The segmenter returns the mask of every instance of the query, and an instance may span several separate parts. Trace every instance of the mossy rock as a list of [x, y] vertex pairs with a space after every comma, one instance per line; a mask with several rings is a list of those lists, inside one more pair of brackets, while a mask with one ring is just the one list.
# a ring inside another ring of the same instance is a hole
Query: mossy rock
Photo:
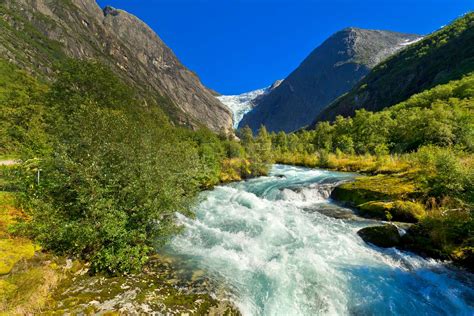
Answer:
[[393, 206], [393, 202], [371, 201], [358, 205], [358, 207], [360, 215], [372, 218], [378, 218], [376, 219], [386, 220], [387, 218], [386, 219], [387, 212], [392, 213]]
[[335, 188], [331, 196], [333, 199], [350, 204], [354, 206], [360, 205], [372, 201], [386, 201], [403, 200], [416, 194], [416, 188], [412, 180], [402, 175], [379, 175], [375, 176], [359, 177], [353, 182], [343, 184], [340, 186]]
[[35, 253], [35, 248], [32, 242], [28, 240], [19, 238], [17, 239], [0, 239], [0, 275], [4, 275], [10, 273], [14, 266], [17, 262], [23, 259], [28, 259], [33, 257]]
[[35, 263], [33, 259], [26, 262], [13, 272], [5, 276], [0, 279], [0, 315], [3, 311], [7, 315], [32, 315], [36, 314], [43, 309], [47, 305], [51, 291], [56, 285], [60, 277], [60, 273], [52, 269], [41, 260]]
[[462, 247], [457, 249], [452, 253], [451, 257], [454, 263], [467, 269], [472, 272], [474, 272], [474, 247]]
[[397, 228], [393, 225], [387, 224], [386, 225], [380, 226], [367, 227], [360, 230], [356, 233], [366, 242], [377, 246], [386, 248], [399, 246], [401, 238]]
[[422, 204], [417, 202], [405, 201], [394, 201], [392, 209], [390, 212], [393, 218], [393, 220], [405, 222], [415, 223], [425, 216], [426, 212]]
[[414, 223], [418, 222], [425, 214], [425, 209], [420, 203], [408, 201], [383, 202], [381, 201], [372, 201], [361, 204], [357, 206], [360, 211], [361, 215], [373, 218], [376, 218], [384, 220], [391, 220], [403, 222]]
[[474, 272], [473, 261], [474, 263], [474, 248], [472, 236], [473, 221], [471, 217], [466, 218], [453, 216], [448, 218], [430, 215], [425, 217], [418, 223], [410, 227], [402, 238], [400, 248], [411, 251], [425, 257], [429, 257], [444, 260], [450, 260], [455, 264]]

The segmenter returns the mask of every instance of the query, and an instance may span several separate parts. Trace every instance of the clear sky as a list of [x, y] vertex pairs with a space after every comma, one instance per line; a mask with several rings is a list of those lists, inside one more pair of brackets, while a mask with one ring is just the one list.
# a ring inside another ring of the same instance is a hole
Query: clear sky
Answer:
[[183, 64], [198, 74], [205, 85], [223, 94], [237, 94], [270, 85], [275, 80], [284, 78], [301, 63], [308, 54], [334, 32], [349, 26], [372, 29], [389, 30], [408, 33], [428, 34], [446, 24], [466, 12], [474, 10], [474, 0], [97, 0], [100, 6], [111, 5], [136, 15], [150, 25], [176, 54]]

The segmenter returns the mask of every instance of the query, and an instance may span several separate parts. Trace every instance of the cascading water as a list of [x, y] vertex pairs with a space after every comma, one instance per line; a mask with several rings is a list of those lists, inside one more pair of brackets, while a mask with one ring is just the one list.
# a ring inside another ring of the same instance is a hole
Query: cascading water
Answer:
[[473, 275], [458, 273], [433, 260], [426, 260], [414, 255], [394, 249], [381, 249], [367, 245], [356, 234], [357, 230], [367, 225], [367, 221], [337, 219], [322, 214], [351, 211], [337, 206], [327, 199], [332, 188], [338, 183], [353, 177], [347, 174], [278, 165], [273, 168], [270, 176], [219, 187], [204, 193], [195, 219], [179, 217], [186, 229], [183, 234], [174, 239], [170, 247], [171, 253], [188, 259], [195, 267], [206, 271], [208, 277], [225, 285], [235, 303], [244, 315], [466, 315], [473, 315], [474, 301], [474, 291], [472, 287]]

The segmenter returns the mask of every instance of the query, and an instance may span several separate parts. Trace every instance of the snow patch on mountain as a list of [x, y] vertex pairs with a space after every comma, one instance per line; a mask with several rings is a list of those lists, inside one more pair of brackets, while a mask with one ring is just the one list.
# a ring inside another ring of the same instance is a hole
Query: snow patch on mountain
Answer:
[[258, 100], [265, 95], [280, 85], [283, 80], [279, 80], [270, 86], [262, 89], [259, 89], [249, 92], [238, 95], [227, 95], [217, 96], [217, 100], [218, 99], [232, 111], [234, 120], [234, 127], [236, 130], [238, 126], [244, 115], [251, 110], [258, 104]]
[[399, 44], [399, 46], [404, 47], [410, 45], [419, 41], [423, 39], [423, 37], [419, 37], [414, 40], [408, 40], [408, 39], [403, 42]]

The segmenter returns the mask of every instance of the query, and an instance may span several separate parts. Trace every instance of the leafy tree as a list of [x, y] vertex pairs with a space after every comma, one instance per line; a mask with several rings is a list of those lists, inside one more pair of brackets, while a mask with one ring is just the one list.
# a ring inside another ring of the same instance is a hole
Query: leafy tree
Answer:
[[47, 249], [92, 261], [92, 270], [114, 273], [139, 269], [146, 262], [148, 253], [157, 246], [162, 244], [179, 231], [175, 218], [176, 212], [191, 215], [190, 208], [200, 184], [198, 178], [203, 162], [191, 139], [185, 142], [177, 138], [178, 134], [159, 110], [155, 108], [148, 108], [116, 77], [106, 68], [94, 62], [72, 62], [65, 65], [51, 89], [48, 102], [54, 122], [49, 130], [53, 151], [36, 162], [35, 169], [41, 169], [41, 183], [36, 182], [35, 173], [28, 164], [24, 164], [21, 176], [23, 195], [22, 203], [33, 219], [21, 226]]

